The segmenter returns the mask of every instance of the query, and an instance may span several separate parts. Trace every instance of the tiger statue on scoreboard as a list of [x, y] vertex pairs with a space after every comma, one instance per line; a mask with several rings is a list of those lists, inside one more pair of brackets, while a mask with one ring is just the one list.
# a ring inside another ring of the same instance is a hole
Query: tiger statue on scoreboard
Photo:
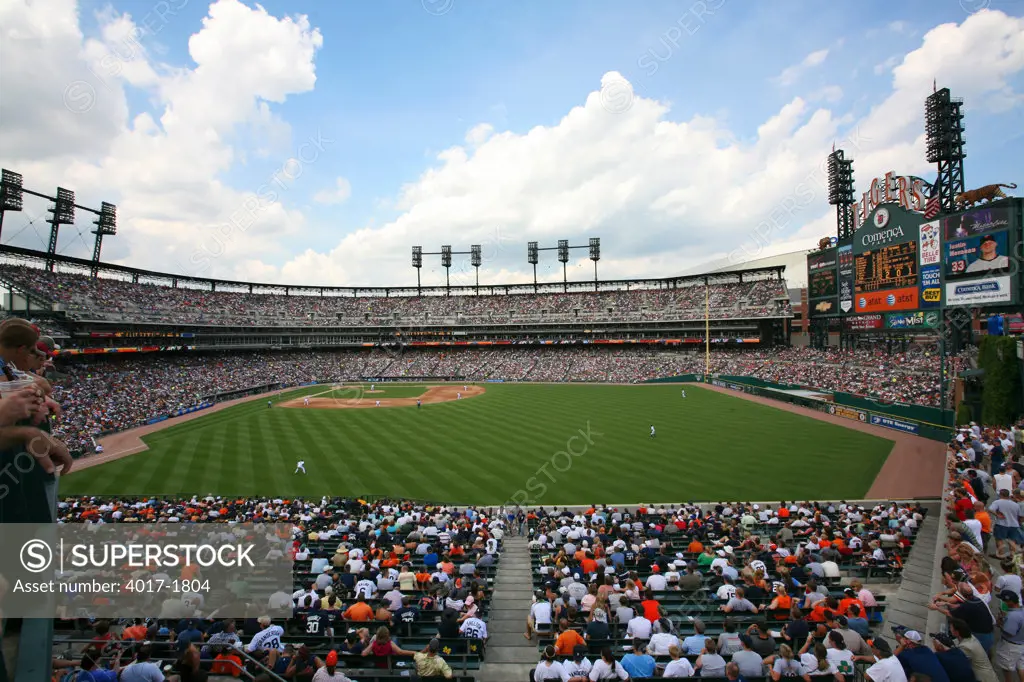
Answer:
[[956, 195], [954, 199], [958, 210], [962, 210], [973, 206], [982, 201], [991, 202], [998, 198], [1008, 198], [1001, 188], [1016, 189], [1016, 184], [1000, 184], [992, 184], [966, 191], [960, 194]]
[[819, 240], [818, 246], [819, 250], [825, 250], [831, 247], [831, 239], [828, 237], [824, 237]]

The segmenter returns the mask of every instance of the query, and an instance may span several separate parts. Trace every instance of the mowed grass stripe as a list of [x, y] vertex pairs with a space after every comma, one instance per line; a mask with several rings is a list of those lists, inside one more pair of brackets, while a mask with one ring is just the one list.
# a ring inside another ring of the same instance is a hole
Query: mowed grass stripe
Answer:
[[[549, 488], [539, 501], [544, 504], [652, 502], [733, 498], [854, 498], [865, 494], [892, 445], [890, 441], [734, 397], [696, 388], [682, 400], [678, 386], [522, 385], [489, 385], [481, 397], [422, 407], [354, 410], [266, 409], [265, 400], [239, 405], [146, 438], [152, 451], [70, 475], [62, 483], [62, 493], [178, 493], [245, 493], [254, 488], [267, 495], [380, 494], [469, 503], [500, 504], [535, 477]], [[556, 472], [548, 463], [589, 422], [594, 442], [573, 441], [577, 452], [586, 447], [584, 456], [573, 458], [570, 471]], [[296, 459], [306, 459], [309, 477], [292, 476]], [[546, 463], [555, 482], [536, 472]], [[651, 422], [659, 429], [656, 440], [648, 437]], [[325, 391], [323, 384], [306, 390]]]

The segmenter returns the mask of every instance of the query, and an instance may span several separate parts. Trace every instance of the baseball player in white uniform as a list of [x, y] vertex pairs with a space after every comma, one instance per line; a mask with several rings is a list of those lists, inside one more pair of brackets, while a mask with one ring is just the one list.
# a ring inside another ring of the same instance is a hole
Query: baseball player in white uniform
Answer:
[[306, 397], [304, 399], [304, 406], [309, 406], [309, 399], [310, 398]]
[[377, 400], [376, 403], [376, 407], [380, 407], [380, 403], [381, 404], [379, 400]]
[[457, 392], [457, 399], [462, 399], [461, 392]]
[[304, 460], [299, 460], [296, 464], [296, 468], [294, 474], [298, 474], [301, 470], [301, 473], [305, 474], [307, 473], [304, 467]]
[[681, 397], [685, 399], [686, 398], [686, 394], [685, 390], [681, 390]]
[[651, 438], [655, 438], [656, 434], [654, 425], [650, 425], [650, 436]]

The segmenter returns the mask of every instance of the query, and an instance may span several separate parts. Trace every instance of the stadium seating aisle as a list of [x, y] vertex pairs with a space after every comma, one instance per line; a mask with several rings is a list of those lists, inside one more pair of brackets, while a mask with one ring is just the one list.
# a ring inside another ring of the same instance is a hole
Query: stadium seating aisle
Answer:
[[537, 653], [535, 645], [523, 637], [523, 630], [533, 589], [533, 572], [525, 536], [513, 535], [505, 538], [503, 547], [502, 560], [496, 576], [496, 588], [493, 594], [489, 625], [490, 636], [487, 659], [481, 668], [478, 677], [489, 682], [522, 682], [529, 679], [530, 673], [537, 661]]
[[882, 631], [887, 633], [893, 625], [901, 625], [920, 632], [930, 632], [927, 626], [929, 613], [925, 605], [928, 598], [935, 590], [934, 581], [940, 547], [937, 542], [939, 526], [939, 504], [927, 504], [929, 512], [920, 528], [908, 560], [904, 565], [898, 592], [889, 599], [885, 613], [885, 624]]

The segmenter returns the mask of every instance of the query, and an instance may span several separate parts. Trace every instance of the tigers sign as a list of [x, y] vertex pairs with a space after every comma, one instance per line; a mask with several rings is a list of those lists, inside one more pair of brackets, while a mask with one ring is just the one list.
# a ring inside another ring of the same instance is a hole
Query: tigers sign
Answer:
[[851, 208], [852, 213], [854, 230], [859, 229], [867, 220], [872, 211], [881, 204], [894, 203], [911, 212], [923, 212], [926, 204], [925, 190], [926, 184], [921, 178], [910, 176], [895, 176], [894, 172], [888, 172], [883, 179], [876, 178], [870, 183], [869, 190], [863, 193], [860, 201], [854, 203]]

